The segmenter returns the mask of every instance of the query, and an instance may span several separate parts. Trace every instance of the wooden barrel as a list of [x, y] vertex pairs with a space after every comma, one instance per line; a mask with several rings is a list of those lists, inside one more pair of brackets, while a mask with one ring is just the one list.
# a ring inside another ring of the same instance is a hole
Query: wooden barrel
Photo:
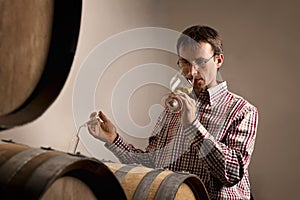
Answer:
[[79, 34], [81, 16], [82, 0], [28, 0], [24, 1], [16, 0], [1, 0], [0, 3], [0, 103], [0, 128], [5, 129], [26, 123], [32, 121], [41, 115], [51, 104], [59, 94], [68, 76], [74, 57]]
[[95, 159], [77, 155], [68, 154], [50, 149], [40, 148], [31, 148], [20, 144], [4, 143], [0, 145], [0, 189], [1, 199], [40, 199], [47, 200], [51, 199], [55, 200], [62, 199], [87, 199], [126, 199], [125, 194], [120, 184], [114, 175], [106, 165]]
[[108, 162], [104, 162], [112, 171], [121, 184], [128, 200], [196, 200], [209, 200], [208, 194], [205, 188], [200, 179], [196, 176], [191, 174], [174, 172], [168, 170], [158, 169], [154, 169], [141, 166], [137, 165], [128, 165], [116, 163]]

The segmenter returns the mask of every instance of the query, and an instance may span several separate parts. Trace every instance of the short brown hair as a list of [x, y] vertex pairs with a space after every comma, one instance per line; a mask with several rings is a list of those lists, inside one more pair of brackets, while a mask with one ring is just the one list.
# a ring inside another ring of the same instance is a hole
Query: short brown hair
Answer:
[[223, 54], [223, 47], [222, 40], [219, 34], [216, 30], [212, 28], [207, 26], [196, 25], [191, 27], [190, 27], [183, 31], [177, 41], [177, 53], [179, 53], [179, 49], [181, 46], [190, 45], [199, 45], [199, 42], [206, 42], [210, 44], [211, 45], [215, 55]]

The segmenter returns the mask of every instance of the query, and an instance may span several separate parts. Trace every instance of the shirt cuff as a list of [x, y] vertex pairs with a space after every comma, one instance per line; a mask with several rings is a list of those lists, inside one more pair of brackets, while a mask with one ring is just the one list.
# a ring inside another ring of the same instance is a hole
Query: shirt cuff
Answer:
[[118, 133], [117, 134], [117, 135], [113, 142], [114, 143], [108, 144], [110, 143], [105, 143], [104, 146], [110, 150], [115, 150], [115, 151], [120, 148], [117, 148], [121, 146], [122, 146], [123, 142], [121, 137], [120, 137]]

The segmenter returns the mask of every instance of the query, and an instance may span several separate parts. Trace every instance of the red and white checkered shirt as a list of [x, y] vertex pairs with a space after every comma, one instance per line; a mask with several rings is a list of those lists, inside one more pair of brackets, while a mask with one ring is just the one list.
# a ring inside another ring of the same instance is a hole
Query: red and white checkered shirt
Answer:
[[119, 134], [112, 145], [104, 145], [109, 149], [117, 156], [122, 163], [135, 163], [154, 168], [165, 168], [175, 171], [183, 171], [198, 175], [204, 184], [208, 192], [211, 199], [250, 199], [250, 186], [248, 172], [248, 168], [254, 147], [255, 140], [258, 122], [258, 113], [255, 107], [239, 96], [228, 91], [226, 82], [222, 82], [215, 87], [207, 90], [201, 93], [197, 104], [198, 110], [197, 118], [192, 125], [184, 129], [181, 123], [181, 118], [180, 113], [172, 113], [166, 110], [161, 114], [153, 131], [152, 135], [149, 139], [149, 143], [145, 150], [137, 149], [132, 145], [127, 143]]

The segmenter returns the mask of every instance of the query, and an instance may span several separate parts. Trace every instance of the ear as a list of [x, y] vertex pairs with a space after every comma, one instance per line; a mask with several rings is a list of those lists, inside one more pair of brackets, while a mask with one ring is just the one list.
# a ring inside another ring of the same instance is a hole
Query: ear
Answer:
[[215, 61], [217, 68], [220, 68], [222, 66], [224, 59], [224, 54], [220, 54], [215, 56]]

